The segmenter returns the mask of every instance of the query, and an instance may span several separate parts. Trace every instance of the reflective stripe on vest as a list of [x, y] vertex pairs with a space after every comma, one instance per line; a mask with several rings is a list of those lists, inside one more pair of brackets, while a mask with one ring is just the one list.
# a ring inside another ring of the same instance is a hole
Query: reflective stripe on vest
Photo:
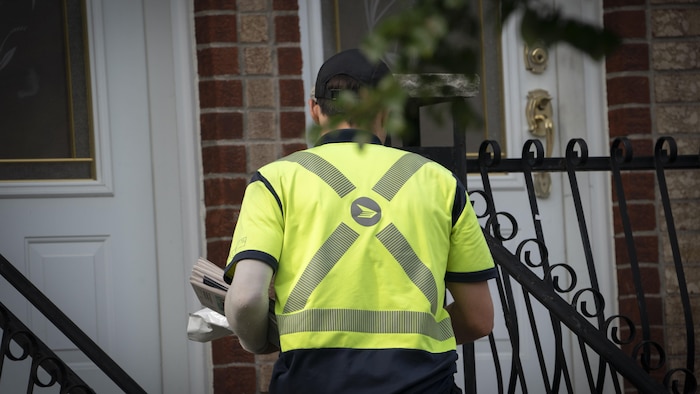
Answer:
[[437, 286], [431, 271], [419, 258], [404, 237], [393, 224], [390, 224], [379, 232], [376, 236], [402, 267], [413, 283], [419, 288], [429, 301], [431, 305], [431, 311], [434, 316], [437, 312], [438, 304]]
[[381, 334], [396, 334], [413, 333], [422, 334], [439, 341], [449, 340], [453, 335], [451, 320], [448, 318], [436, 323], [434, 316], [426, 312], [404, 311], [379, 311], [340, 309], [310, 309], [289, 315], [277, 315], [280, 335], [291, 334], [301, 332], [312, 332], [335, 331]]
[[391, 201], [401, 188], [408, 180], [415, 173], [425, 164], [430, 160], [418, 155], [411, 155], [407, 154], [398, 159], [375, 185], [372, 189], [374, 191], [383, 197], [388, 201]]
[[281, 160], [295, 162], [316, 175], [333, 189], [341, 198], [344, 197], [356, 188], [337, 168], [327, 161], [319, 156], [310, 152], [300, 151], [292, 154]]
[[359, 235], [344, 223], [341, 223], [338, 228], [334, 231], [314, 255], [291, 292], [284, 308], [283, 313], [289, 313], [298, 311], [303, 309], [310, 295], [355, 241]]

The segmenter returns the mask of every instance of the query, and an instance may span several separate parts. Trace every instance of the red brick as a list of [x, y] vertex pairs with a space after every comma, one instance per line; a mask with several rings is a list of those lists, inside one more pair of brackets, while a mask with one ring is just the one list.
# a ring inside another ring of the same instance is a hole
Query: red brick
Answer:
[[237, 27], [235, 15], [204, 15], [195, 18], [195, 33], [197, 44], [220, 43], [235, 43], [237, 40]]
[[650, 94], [649, 81], [647, 77], [633, 76], [628, 77], [618, 77], [607, 79], [608, 105], [611, 106], [625, 104], [646, 104], [650, 103]]
[[[627, 204], [627, 208], [629, 219], [631, 223], [632, 231], [648, 231], [656, 229], [656, 225], [655, 206], [651, 203], [637, 203], [635, 204]], [[618, 234], [622, 232], [622, 228], [621, 221], [618, 220], [619, 216], [619, 207], [614, 207], [615, 215], [615, 233]]]
[[211, 80], [209, 81], [201, 81], [199, 84], [200, 108], [235, 107], [241, 107], [243, 102], [242, 83], [237, 80]]
[[634, 137], [630, 138], [629, 142], [631, 143], [633, 153], [635, 157], [649, 156], [653, 156], [653, 152], [655, 140], [650, 136], [648, 137], [638, 138]]
[[301, 75], [302, 69], [302, 55], [300, 47], [285, 47], [283, 48], [278, 48], [277, 52], [278, 66], [278, 71], [279, 75]]
[[231, 243], [230, 239], [225, 240], [209, 241], [207, 243], [207, 259], [223, 269], [226, 265]]
[[[637, 329], [640, 329], [640, 309], [636, 297], [632, 297], [619, 300], [619, 314], [630, 318], [635, 324]], [[646, 306], [646, 314], [650, 324], [660, 324], [663, 320], [663, 311], [660, 298], [656, 297], [650, 297], [647, 292], [644, 299]], [[641, 336], [641, 331], [636, 334]]]
[[246, 363], [255, 364], [255, 357], [253, 354], [246, 351], [242, 348], [239, 341], [236, 336], [232, 335], [213, 341], [212, 344], [212, 360], [214, 365], [228, 364], [233, 363]]
[[205, 222], [206, 230], [207, 237], [230, 237], [232, 236], [236, 221], [239, 214], [239, 209], [212, 209], [207, 210]]
[[647, 107], [643, 107], [641, 108], [621, 108], [610, 110], [608, 113], [610, 137], [615, 137], [626, 136], [634, 134], [650, 134], [652, 130], [651, 121], [651, 110]]
[[240, 394], [253, 394], [257, 393], [256, 374], [255, 366], [228, 366], [226, 367], [215, 367], [213, 371], [214, 379], [214, 393]]
[[[623, 187], [623, 190], [626, 201], [641, 200], [655, 200], [655, 175], [651, 172], [647, 172], [635, 171], [634, 173], [624, 172], [620, 174]], [[613, 201], [618, 201], [617, 191], [615, 186], [613, 183]]]
[[227, 10], [236, 10], [236, 0], [194, 0], [194, 11], [196, 12], [212, 10], [212, 11]]
[[659, 259], [659, 245], [658, 238], [651, 236], [646, 237], [642, 236], [635, 236], [635, 242], [637, 246], [637, 254], [638, 258], [641, 263], [652, 263], [657, 264]]
[[[658, 268], [656, 267], [640, 267], [639, 272], [639, 278], [640, 284], [645, 293], [656, 294], [660, 293], [660, 282]], [[637, 292], [632, 268], [628, 267], [626, 268], [618, 269], [617, 273], [618, 283], [618, 290], [619, 294], [631, 295]]]
[[273, 10], [279, 11], [292, 10], [298, 10], [298, 0], [273, 0]]
[[286, 139], [295, 138], [304, 138], [306, 130], [306, 113], [299, 111], [294, 112], [280, 112], [280, 129], [281, 137]]
[[219, 173], [246, 173], [246, 152], [244, 146], [218, 145], [202, 148], [202, 154], [203, 170], [204, 174]]
[[222, 178], [214, 178], [212, 179], [205, 179], [204, 184], [205, 204], [207, 207], [225, 205], [236, 205], [241, 203], [247, 182], [245, 179], [241, 178], [228, 179]]
[[606, 69], [608, 73], [626, 71], [645, 71], [649, 70], [649, 48], [648, 44], [631, 44], [627, 43], [620, 46], [611, 54], [606, 59]]
[[208, 48], [202, 49], [197, 52], [198, 70], [199, 77], [209, 77], [219, 75], [236, 75], [240, 74], [238, 55], [238, 48], [234, 47], [228, 47], [220, 48]]
[[275, 17], [275, 39], [277, 43], [300, 43], [300, 38], [299, 19], [297, 15], [291, 16], [284, 15], [286, 16], [279, 16]]
[[620, 10], [606, 13], [604, 16], [604, 26], [615, 33], [622, 39], [631, 38], [646, 38], [646, 12], [643, 10]]
[[[653, 236], [634, 236], [634, 245], [638, 263], [657, 263], [659, 259], [659, 248], [658, 239]], [[630, 264], [625, 236], [617, 236], [615, 239], [615, 247], [616, 261], [617, 265], [625, 265]]]
[[604, 9], [615, 7], [630, 6], [634, 6], [645, 5], [645, 0], [603, 0], [603, 5]]
[[645, 138], [643, 139], [635, 139], [631, 140], [632, 145], [635, 156], [653, 156], [653, 151], [654, 143], [651, 138]]
[[241, 113], [233, 112], [218, 112], [216, 113], [205, 113], [200, 116], [200, 124], [202, 141], [203, 140], [240, 139], [243, 137], [243, 117]]
[[282, 149], [282, 155], [285, 156], [295, 152], [303, 150], [308, 148], [306, 144], [304, 143], [292, 143], [288, 144], [283, 144]]
[[653, 200], [655, 197], [655, 185], [656, 179], [654, 173], [650, 171], [648, 172], [636, 171], [633, 173], [628, 173], [622, 174], [623, 187], [628, 200]]
[[[626, 241], [627, 243], [627, 239], [624, 234], [619, 234], [614, 237], [615, 255], [615, 262], [617, 266], [630, 264], [631, 258], [630, 260]], [[614, 220], [620, 220], [617, 216]], [[617, 223], [614, 224], [617, 226]]]
[[[619, 314], [631, 320], [631, 322], [635, 330], [639, 323], [639, 306], [637, 302], [636, 298], [627, 298], [623, 299], [620, 299], [618, 305], [619, 310]], [[625, 323], [620, 323], [620, 329], [627, 331], [628, 327], [627, 326], [628, 322], [623, 322]]]
[[280, 107], [303, 107], [305, 104], [305, 99], [303, 83], [302, 79], [283, 79], [279, 81], [280, 103]]

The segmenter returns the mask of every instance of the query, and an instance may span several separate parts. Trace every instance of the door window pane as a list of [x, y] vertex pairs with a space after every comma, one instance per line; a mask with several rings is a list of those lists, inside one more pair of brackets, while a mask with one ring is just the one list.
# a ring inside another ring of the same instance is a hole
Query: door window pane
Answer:
[[82, 0], [49, 0], [0, 2], [0, 181], [28, 180], [95, 179], [90, 110], [87, 41], [85, 30], [85, 7]]
[[[468, 103], [480, 117], [479, 123], [466, 129], [467, 150], [469, 155], [476, 154], [480, 143], [485, 139], [494, 139], [505, 147], [503, 105], [502, 61], [500, 39], [500, 17], [496, 2], [482, 0], [474, 2], [475, 9], [473, 15], [477, 15], [480, 26], [480, 37], [474, 37], [475, 49], [480, 56], [482, 63], [477, 67], [481, 85], [478, 94], [474, 97], [467, 99]], [[335, 0], [333, 1], [321, 1], [324, 57], [327, 58], [342, 50], [358, 47], [368, 32], [388, 16], [393, 15], [411, 6], [414, 0]], [[444, 146], [451, 143], [452, 129], [452, 121], [447, 121], [440, 124], [431, 120], [428, 112], [435, 109], [421, 108], [421, 132], [418, 143], [422, 146]], [[438, 104], [438, 111], [449, 111], [449, 105]], [[391, 67], [391, 52], [385, 59]]]

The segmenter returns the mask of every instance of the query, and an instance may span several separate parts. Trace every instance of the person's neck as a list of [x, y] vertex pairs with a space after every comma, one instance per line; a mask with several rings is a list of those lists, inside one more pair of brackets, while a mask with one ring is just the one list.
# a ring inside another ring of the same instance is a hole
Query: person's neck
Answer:
[[[333, 125], [333, 127], [329, 127], [330, 125], [323, 126], [321, 132], [321, 136], [326, 134], [335, 130], [350, 129], [355, 129], [357, 128], [346, 121], [340, 121], [342, 122]], [[378, 137], [382, 143], [384, 143], [386, 135], [382, 128], [375, 125], [374, 130], [367, 130]]]
[[324, 125], [322, 127], [321, 135], [324, 135], [332, 131], [337, 130], [346, 129], [350, 129], [354, 128], [351, 124], [346, 121], [340, 121], [342, 122], [330, 124], [332, 123], [327, 123]]

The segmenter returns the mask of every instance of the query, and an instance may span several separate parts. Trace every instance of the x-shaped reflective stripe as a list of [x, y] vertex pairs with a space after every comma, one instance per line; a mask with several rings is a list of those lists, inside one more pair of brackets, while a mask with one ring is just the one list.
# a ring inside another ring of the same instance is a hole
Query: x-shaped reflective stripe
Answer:
[[303, 309], [310, 295], [360, 235], [342, 222], [322, 245], [313, 257], [302, 274], [300, 279], [291, 292], [282, 313], [289, 313]]
[[304, 151], [300, 151], [292, 154], [283, 159], [287, 161], [295, 162], [316, 175], [329, 186], [342, 198], [354, 190], [355, 186], [334, 166], [326, 160], [315, 154]]
[[[350, 248], [360, 235], [342, 222], [327, 239], [312, 258], [291, 293], [282, 313], [289, 313], [302, 310], [311, 294], [340, 259]], [[406, 239], [393, 224], [389, 225], [377, 234], [377, 238], [392, 255], [401, 266], [413, 283], [420, 289], [431, 304], [431, 311], [434, 315], [437, 311], [437, 287], [431, 272], [419, 258]], [[399, 158], [371, 189], [390, 202], [401, 188], [428, 160], [418, 155], [407, 154]], [[289, 156], [285, 160], [298, 163], [311, 172], [315, 174], [337, 193], [342, 198], [355, 189], [354, 185], [336, 168], [326, 160], [310, 152], [298, 152]]]
[[418, 155], [406, 154], [396, 161], [375, 185], [372, 189], [374, 191], [383, 197], [388, 201], [391, 201], [401, 188], [408, 180], [415, 173], [425, 164], [430, 160]]
[[377, 237], [380, 241], [398, 262], [411, 280], [423, 293], [430, 302], [433, 315], [437, 314], [437, 287], [431, 271], [418, 257], [405, 238], [393, 224], [390, 224], [377, 234]]

